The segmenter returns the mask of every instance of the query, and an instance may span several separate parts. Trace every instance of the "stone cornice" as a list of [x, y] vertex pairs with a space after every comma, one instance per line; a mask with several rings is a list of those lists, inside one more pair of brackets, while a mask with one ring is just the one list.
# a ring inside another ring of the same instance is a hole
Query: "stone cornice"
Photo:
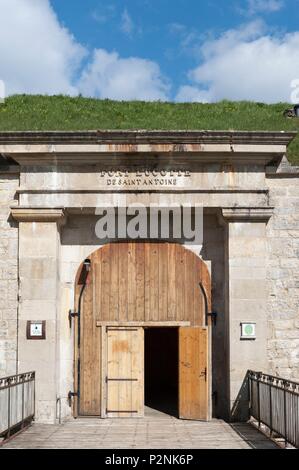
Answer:
[[222, 216], [225, 221], [230, 221], [234, 222], [241, 221], [257, 221], [266, 222], [272, 217], [274, 209], [273, 207], [263, 207], [259, 208], [222, 208]]
[[143, 165], [147, 158], [149, 163], [165, 162], [173, 164], [182, 164], [189, 159], [193, 162], [235, 162], [266, 165], [271, 164], [277, 166], [286, 152], [287, 146], [296, 135], [296, 132], [256, 132], [234, 131], [85, 131], [83, 132], [0, 132], [0, 153], [22, 165], [59, 165], [64, 164], [71, 165], [102, 164], [109, 163], [120, 164], [121, 160], [123, 164], [134, 163]]
[[92, 131], [54, 131], [44, 132], [40, 131], [18, 132], [0, 132], [0, 145], [4, 144], [24, 144], [28, 145], [39, 144], [55, 145], [64, 144], [84, 144], [82, 145], [93, 144], [168, 144], [209, 143], [216, 144], [225, 144], [272, 145], [288, 145], [293, 138], [297, 135], [297, 132], [275, 131], [225, 131], [191, 130], [96, 130]]
[[0, 165], [0, 174], [4, 174], [19, 175], [21, 170], [19, 165], [15, 164], [16, 165]]
[[11, 214], [14, 219], [19, 222], [48, 222], [63, 223], [65, 220], [65, 212], [63, 208], [48, 209], [46, 208], [32, 208], [13, 207], [11, 210]]

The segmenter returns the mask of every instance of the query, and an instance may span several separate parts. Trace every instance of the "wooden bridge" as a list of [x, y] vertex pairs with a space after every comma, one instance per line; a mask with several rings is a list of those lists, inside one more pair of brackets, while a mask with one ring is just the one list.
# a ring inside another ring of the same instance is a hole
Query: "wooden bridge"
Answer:
[[86, 418], [72, 419], [61, 425], [34, 424], [25, 431], [6, 443], [2, 448], [27, 449], [139, 449], [160, 449], [164, 448], [181, 449], [277, 449], [276, 444], [248, 423], [228, 424], [221, 420], [213, 420], [209, 422], [184, 421], [151, 409], [146, 409], [146, 417], [139, 419], [134, 418], [112, 419]]

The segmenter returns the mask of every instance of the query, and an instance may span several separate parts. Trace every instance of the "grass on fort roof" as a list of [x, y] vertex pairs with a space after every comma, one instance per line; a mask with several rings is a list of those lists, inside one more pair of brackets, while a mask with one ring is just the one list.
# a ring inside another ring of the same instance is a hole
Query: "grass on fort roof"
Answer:
[[[119, 129], [214, 130], [299, 131], [299, 119], [285, 119], [282, 111], [293, 106], [286, 103], [268, 104], [244, 101], [240, 102], [223, 101], [211, 104], [191, 103], [149, 102], [136, 101], [124, 102], [80, 97], [28, 95], [15, 95], [6, 99], [4, 104], [0, 104], [0, 131], [71, 130]], [[294, 164], [299, 164], [299, 135], [289, 147], [288, 158]]]

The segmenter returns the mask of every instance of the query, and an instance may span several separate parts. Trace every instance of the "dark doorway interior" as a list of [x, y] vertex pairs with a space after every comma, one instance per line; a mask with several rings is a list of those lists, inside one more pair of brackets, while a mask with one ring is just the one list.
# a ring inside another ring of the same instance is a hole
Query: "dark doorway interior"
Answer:
[[178, 328], [147, 328], [145, 332], [145, 405], [149, 407], [174, 416], [178, 416]]

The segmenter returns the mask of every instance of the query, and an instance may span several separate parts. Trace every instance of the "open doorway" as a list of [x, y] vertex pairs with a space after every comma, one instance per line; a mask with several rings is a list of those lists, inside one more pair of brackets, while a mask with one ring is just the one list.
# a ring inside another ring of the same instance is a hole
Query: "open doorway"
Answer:
[[146, 407], [174, 416], [178, 417], [178, 356], [179, 352], [178, 341], [178, 328], [146, 328], [144, 338], [145, 342], [144, 355], [145, 402]]

